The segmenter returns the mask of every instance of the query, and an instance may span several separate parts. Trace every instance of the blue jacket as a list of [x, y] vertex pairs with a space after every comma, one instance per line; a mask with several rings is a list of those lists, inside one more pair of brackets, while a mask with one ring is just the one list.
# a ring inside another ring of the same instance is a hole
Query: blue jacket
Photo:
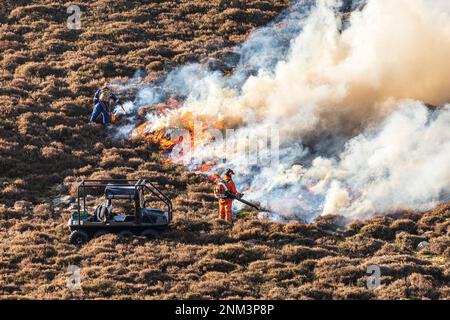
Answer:
[[[100, 102], [99, 97], [100, 97], [101, 89], [98, 89], [95, 94], [94, 97], [94, 105], [96, 105]], [[119, 100], [117, 96], [113, 93], [111, 95], [111, 99], [115, 102], [117, 102]], [[105, 106], [107, 110], [104, 111], [110, 112], [110, 101], [107, 101]]]
[[111, 114], [110, 100], [114, 100], [112, 101], [116, 102], [119, 100], [117, 96], [113, 93], [111, 93], [111, 98], [109, 101], [105, 101], [101, 102], [100, 99], [101, 89], [98, 89], [94, 96], [94, 108], [91, 116], [90, 119], [91, 122], [96, 122], [100, 115], [102, 116], [101, 124], [106, 124], [111, 122]]

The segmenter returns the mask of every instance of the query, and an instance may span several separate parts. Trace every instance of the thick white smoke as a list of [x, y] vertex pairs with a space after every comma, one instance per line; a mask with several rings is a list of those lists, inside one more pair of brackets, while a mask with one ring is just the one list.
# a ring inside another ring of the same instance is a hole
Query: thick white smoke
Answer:
[[[432, 113], [424, 104], [444, 105], [450, 101], [450, 2], [446, 0], [369, 0], [363, 8], [353, 12], [346, 28], [337, 10], [343, 3], [335, 0], [321, 0], [313, 7], [310, 0], [298, 10], [311, 9], [306, 15], [293, 10], [275, 24], [256, 33], [240, 48], [248, 58], [241, 62], [235, 75], [229, 78], [198, 65], [190, 65], [175, 72], [165, 81], [167, 85], [186, 95], [184, 104], [166, 117], [154, 120], [154, 127], [177, 127], [188, 119], [205, 121], [213, 127], [234, 128], [225, 141], [217, 141], [195, 149], [193, 164], [213, 160], [219, 164], [213, 170], [234, 167], [239, 185], [248, 191], [248, 199], [258, 201], [280, 215], [310, 221], [319, 215], [332, 213], [361, 218], [398, 209], [423, 209], [449, 197], [450, 185], [450, 110], [448, 106]], [[269, 131], [277, 131], [279, 148], [279, 163], [255, 163], [242, 155], [253, 149], [261, 159], [270, 160], [272, 150], [269, 143], [257, 150], [251, 144], [241, 143], [249, 135], [256, 141], [265, 141]], [[260, 41], [280, 29], [286, 31], [288, 41], [276, 44], [278, 49], [270, 51], [272, 44]], [[250, 77], [242, 75], [246, 68], [256, 68]], [[253, 48], [255, 57], [248, 54]], [[231, 151], [229, 144], [237, 144]]]
[[420, 102], [406, 101], [399, 104], [399, 108], [390, 115], [378, 126], [363, 133], [352, 139], [347, 143], [344, 151], [335, 159], [317, 158], [304, 175], [320, 182], [317, 189], [312, 188], [315, 194], [325, 194], [323, 213], [328, 214], [339, 213], [352, 218], [363, 218], [374, 213], [383, 213], [398, 209], [428, 209], [450, 194], [450, 105], [432, 113]]

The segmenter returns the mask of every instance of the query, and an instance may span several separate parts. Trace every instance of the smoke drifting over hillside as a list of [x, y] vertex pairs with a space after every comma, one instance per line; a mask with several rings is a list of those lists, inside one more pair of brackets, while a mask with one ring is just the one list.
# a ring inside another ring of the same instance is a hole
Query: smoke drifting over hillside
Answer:
[[[298, 1], [273, 24], [255, 32], [237, 51], [242, 57], [232, 76], [227, 76], [197, 64], [184, 66], [168, 75], [162, 85], [164, 89], [184, 98], [183, 104], [163, 117], [153, 118], [149, 129], [181, 127], [188, 121], [200, 120], [212, 129], [235, 129], [225, 140], [197, 146], [191, 164], [200, 164], [206, 161], [217, 163], [210, 171], [233, 167], [238, 174], [237, 182], [248, 195], [248, 199], [258, 201], [275, 212], [273, 217], [300, 218], [309, 221], [322, 214], [342, 214], [356, 219], [400, 209], [425, 209], [450, 196], [450, 106], [444, 107], [450, 100], [450, 3], [444, 0], [374, 0], [353, 2], [353, 11], [348, 21], [342, 21], [340, 0]], [[251, 141], [265, 141], [268, 131], [276, 131], [279, 139], [279, 162], [270, 165], [250, 162], [242, 155], [253, 149], [263, 158], [270, 158], [270, 147], [250, 148]], [[141, 90], [140, 98], [131, 108], [158, 101], [157, 88], [148, 87]], [[444, 106], [437, 111], [431, 111], [424, 104]], [[250, 143], [238, 142], [251, 135]]]

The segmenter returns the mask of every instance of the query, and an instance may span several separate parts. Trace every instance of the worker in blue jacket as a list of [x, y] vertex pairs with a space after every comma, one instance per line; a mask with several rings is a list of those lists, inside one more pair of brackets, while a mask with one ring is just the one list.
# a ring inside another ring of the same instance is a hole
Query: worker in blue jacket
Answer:
[[94, 108], [92, 114], [90, 118], [90, 122], [96, 122], [100, 115], [102, 115], [101, 123], [104, 125], [113, 122], [115, 117], [113, 113], [112, 114], [112, 109], [111, 102], [117, 104], [119, 101], [118, 97], [111, 91], [107, 85], [105, 85], [100, 89], [98, 89], [94, 96]]

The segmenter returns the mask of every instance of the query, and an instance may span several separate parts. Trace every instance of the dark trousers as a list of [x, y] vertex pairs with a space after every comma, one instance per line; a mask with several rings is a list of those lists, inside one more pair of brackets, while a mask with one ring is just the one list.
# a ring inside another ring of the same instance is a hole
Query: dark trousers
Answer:
[[111, 114], [107, 111], [105, 106], [100, 102], [94, 106], [94, 108], [92, 114], [90, 118], [90, 122], [95, 122], [100, 115], [102, 115], [102, 124], [106, 124], [111, 122], [110, 115]]

